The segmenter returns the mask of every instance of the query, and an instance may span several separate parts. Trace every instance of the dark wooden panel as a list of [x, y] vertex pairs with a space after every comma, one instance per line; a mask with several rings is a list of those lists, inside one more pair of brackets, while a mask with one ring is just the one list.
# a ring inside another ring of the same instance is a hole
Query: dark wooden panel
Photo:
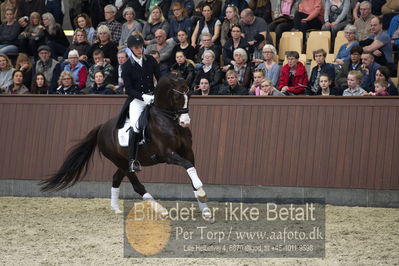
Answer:
[[[198, 172], [204, 183], [278, 186], [334, 187], [343, 188], [399, 189], [399, 98], [371, 97], [279, 97], [273, 98], [251, 97], [192, 97], [190, 104], [190, 115], [192, 120], [193, 144]], [[0, 178], [37, 179], [54, 172], [62, 163], [66, 153], [78, 140], [84, 137], [91, 129], [117, 114], [125, 98], [121, 96], [108, 97], [94, 96], [0, 96], [0, 143], [3, 156], [0, 160]], [[166, 164], [144, 169], [139, 178], [146, 182], [166, 182], [187, 183], [189, 180], [184, 169]], [[116, 168], [108, 160], [96, 152], [93, 159], [94, 164], [85, 180], [110, 182]]]

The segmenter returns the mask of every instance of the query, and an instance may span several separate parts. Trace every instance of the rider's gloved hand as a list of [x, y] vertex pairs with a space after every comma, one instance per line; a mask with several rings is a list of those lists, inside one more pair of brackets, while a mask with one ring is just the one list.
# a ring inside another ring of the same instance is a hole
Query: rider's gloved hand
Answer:
[[154, 102], [154, 95], [143, 94], [142, 96], [144, 103], [147, 103], [145, 104], [149, 105]]

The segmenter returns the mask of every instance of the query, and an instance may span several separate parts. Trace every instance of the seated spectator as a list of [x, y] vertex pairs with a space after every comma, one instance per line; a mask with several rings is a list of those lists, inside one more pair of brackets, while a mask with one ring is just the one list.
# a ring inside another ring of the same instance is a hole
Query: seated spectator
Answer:
[[231, 38], [228, 39], [223, 48], [223, 61], [225, 66], [223, 67], [223, 71], [227, 71], [230, 67], [230, 66], [235, 64], [234, 63], [233, 53], [237, 48], [241, 48], [243, 49], [248, 53], [249, 46], [247, 41], [241, 36], [241, 27], [238, 25], [234, 25], [231, 29]]
[[80, 62], [79, 61], [79, 54], [77, 50], [70, 50], [68, 54], [68, 59], [63, 69], [65, 71], [71, 72], [73, 76], [76, 85], [81, 89], [85, 88], [86, 83], [88, 75], [88, 72], [85, 66]]
[[267, 78], [263, 78], [263, 79], [260, 83], [260, 88], [259, 95], [256, 96], [285, 96], [285, 95], [274, 87], [272, 82], [271, 80]]
[[117, 45], [115, 42], [111, 41], [111, 35], [110, 31], [108, 27], [104, 25], [102, 25], [98, 27], [97, 32], [97, 40], [91, 47], [89, 54], [91, 60], [94, 57], [93, 52], [98, 49], [102, 50], [104, 55], [105, 60], [109, 63], [114, 67], [117, 66]]
[[[307, 95], [313, 95], [317, 94], [320, 90], [319, 83], [319, 78], [321, 74], [326, 74], [329, 76], [331, 80], [335, 80], [335, 66], [325, 61], [327, 53], [324, 49], [318, 49], [314, 51], [313, 52], [313, 58], [316, 62], [316, 66], [312, 68], [311, 73], [310, 79], [308, 85], [309, 89], [305, 91], [306, 96]], [[334, 86], [334, 84], [331, 85]]]
[[110, 31], [110, 37], [111, 41], [117, 44], [118, 44], [121, 37], [122, 25], [118, 22], [115, 19], [115, 18], [117, 11], [116, 7], [112, 5], [107, 5], [104, 7], [104, 11], [105, 21], [99, 22], [97, 30], [98, 30], [100, 26], [104, 25], [107, 26]]
[[34, 94], [48, 94], [48, 91], [49, 87], [46, 79], [43, 73], [36, 73], [36, 74], [33, 78], [33, 80], [31, 88], [31, 93]]
[[90, 54], [91, 46], [88, 40], [87, 39], [86, 31], [81, 29], [76, 29], [74, 33], [73, 39], [72, 43], [67, 50], [64, 55], [65, 60], [71, 50], [75, 50], [78, 51], [79, 56], [79, 60], [83, 62], [87, 67], [88, 65], [88, 59]]
[[127, 0], [126, 2], [126, 6], [131, 7], [135, 10], [136, 15], [136, 19], [140, 21], [144, 21], [146, 18], [145, 14], [146, 10], [146, 5], [147, 1], [131, 0]]
[[13, 67], [11, 62], [8, 56], [4, 54], [0, 54], [0, 91], [5, 91], [12, 83], [12, 77], [13, 73], [15, 70]]
[[17, 14], [17, 1], [15, 0], [6, 0], [2, 2], [0, 6], [1, 13], [0, 18], [0, 22], [3, 22], [7, 20], [7, 16], [6, 13], [8, 9], [11, 10], [14, 17], [15, 18]]
[[181, 29], [182, 30], [179, 30], [177, 34], [178, 42], [174, 47], [171, 53], [171, 65], [172, 65], [176, 62], [175, 60], [175, 56], [178, 51], [183, 51], [184, 54], [186, 58], [191, 60], [193, 61], [195, 60], [196, 52], [195, 48], [191, 46], [191, 45], [188, 41], [188, 36], [185, 30]]
[[276, 6], [276, 10], [274, 13], [274, 18], [271, 24], [269, 24], [269, 30], [276, 33], [276, 47], [279, 48], [279, 42], [283, 33], [283, 32], [291, 30], [294, 26], [293, 20], [298, 8], [298, 1], [292, 0], [277, 0]]
[[92, 87], [88, 89], [88, 94], [114, 94], [113, 87], [111, 84], [107, 84], [105, 81], [105, 76], [104, 72], [100, 71], [97, 71], [94, 76], [95, 77], [95, 81]]
[[361, 56], [362, 63], [361, 68], [362, 77], [361, 87], [368, 92], [372, 91], [374, 87], [375, 78], [376, 76], [376, 72], [380, 65], [374, 61], [374, 57], [371, 53], [367, 52], [363, 52]]
[[384, 28], [384, 29], [388, 29], [390, 26], [390, 24], [394, 17], [398, 15], [399, 11], [399, 2], [396, 0], [387, 0], [385, 4], [383, 5], [381, 9], [381, 13], [383, 14]]
[[259, 96], [260, 94], [261, 87], [261, 82], [265, 79], [264, 74], [264, 70], [262, 69], [255, 69], [253, 72], [253, 82], [249, 90], [249, 94]]
[[193, 31], [193, 25], [191, 19], [187, 16], [187, 12], [180, 2], [173, 2], [171, 6], [171, 10], [173, 11], [173, 15], [170, 17], [169, 22], [170, 24], [168, 38], [172, 38], [177, 44], [178, 42], [178, 37], [177, 35], [180, 30], [184, 30], [187, 34], [189, 39], [190, 38]]
[[59, 78], [58, 82], [59, 86], [54, 93], [63, 95], [74, 94], [81, 94], [81, 92], [78, 86], [74, 84], [74, 80], [72, 75], [73, 74], [67, 71], [62, 71], [59, 77]]
[[266, 44], [263, 48], [263, 53], [264, 59], [263, 63], [259, 64], [256, 69], [262, 69], [264, 72], [264, 77], [270, 79], [272, 82], [273, 86], [278, 87], [279, 78], [280, 72], [280, 67], [274, 60], [274, 56], [275, 56], [277, 52], [273, 45], [269, 45], [271, 44]]
[[200, 38], [202, 45], [199, 49], [196, 56], [196, 63], [201, 63], [202, 59], [202, 56], [205, 51], [209, 50], [213, 51], [215, 58], [216, 59], [218, 63], [221, 55], [221, 47], [218, 45], [213, 43], [212, 39], [212, 35], [209, 33], [203, 33]]
[[[385, 4], [386, 0], [371, 0], [369, 1], [368, 1], [371, 7], [371, 14], [373, 14], [375, 16], [381, 16], [382, 18], [382, 6]], [[356, 4], [353, 9], [352, 15], [354, 20], [356, 20], [361, 16], [361, 4], [366, 1], [364, 0], [356, 0], [357, 3]]]
[[117, 55], [118, 63], [118, 75], [117, 84], [114, 89], [114, 90], [116, 94], [125, 94], [125, 89], [124, 82], [122, 76], [122, 65], [128, 61], [128, 56], [126, 52], [127, 51], [120, 50]]
[[376, 17], [371, 20], [371, 25], [370, 23], [372, 33], [367, 37], [368, 45], [363, 46], [363, 51], [368, 52], [373, 54], [376, 62], [382, 65], [386, 65], [390, 69], [392, 75], [396, 74], [396, 67], [393, 60], [391, 41], [389, 35], [383, 31], [382, 19]]
[[227, 70], [226, 77], [227, 85], [222, 85], [219, 89], [218, 95], [248, 95], [248, 89], [240, 85], [239, 81], [239, 77], [237, 72], [233, 70], [229, 70], [228, 72]]
[[391, 42], [393, 50], [399, 50], [399, 14], [395, 16], [394, 16], [391, 21], [387, 32], [392, 41]]
[[[226, 10], [230, 7], [236, 7], [238, 18], [241, 11], [249, 7], [248, 4], [249, 3], [245, 0], [225, 0], [224, 3], [223, 8], [221, 12], [220, 19], [222, 20], [227, 17], [222, 17], [226, 14], [227, 16], [227, 14]], [[238, 22], [234, 22], [233, 24], [238, 24]]]
[[169, 24], [165, 19], [162, 11], [160, 7], [158, 6], [153, 6], [151, 9], [150, 16], [149, 14], [148, 20], [144, 25], [142, 33], [144, 37], [145, 43], [145, 45], [150, 45], [148, 44], [156, 43], [155, 34], [156, 30], [161, 29], [162, 29], [166, 32], [169, 32]]
[[159, 52], [160, 56], [160, 72], [162, 72], [166, 69], [168, 69], [168, 65], [170, 61], [170, 57], [173, 49], [175, 45], [174, 41], [172, 40], [168, 42], [167, 39], [167, 33], [162, 29], [158, 29], [155, 33], [156, 43], [148, 45], [146, 49], [146, 54], [149, 54], [149, 52], [154, 50]]
[[86, 83], [86, 87], [88, 88], [92, 87], [95, 81], [95, 73], [99, 71], [103, 72], [105, 76], [105, 82], [108, 83], [112, 83], [114, 74], [114, 69], [112, 65], [105, 60], [103, 51], [99, 49], [98, 49], [93, 52], [93, 55], [94, 63], [89, 69], [89, 73], [88, 78]]
[[356, 71], [351, 71], [349, 72], [347, 81], [348, 83], [348, 88], [343, 92], [343, 96], [363, 96], [368, 93], [361, 87], [360, 88], [360, 84], [362, 77], [362, 73], [359, 71], [358, 71], [354, 70]]
[[385, 66], [380, 66], [376, 71], [375, 80], [378, 81], [380, 80], [388, 82], [389, 86], [388, 85], [387, 92], [392, 96], [397, 96], [398, 94], [398, 90], [393, 82], [390, 78], [390, 73], [389, 69]]
[[29, 89], [24, 85], [23, 80], [23, 75], [22, 71], [18, 70], [15, 70], [12, 75], [12, 84], [3, 91], [3, 94], [29, 94]]
[[338, 70], [335, 81], [335, 85], [336, 89], [334, 92], [335, 95], [342, 95], [342, 93], [347, 87], [347, 77], [349, 72], [354, 70], [358, 70], [361, 71], [361, 67], [362, 63], [361, 58], [363, 51], [362, 47], [358, 46], [355, 46], [351, 48], [350, 53], [350, 59], [348, 60], [344, 60], [344, 62], [342, 66], [338, 68]]
[[299, 95], [304, 94], [305, 88], [308, 84], [308, 77], [307, 72], [305, 67], [299, 60], [299, 56], [298, 52], [294, 51], [288, 51], [286, 54], [288, 63], [281, 68], [280, 75], [279, 83], [278, 87], [280, 91], [287, 95]]
[[76, 28], [76, 30], [75, 31], [81, 29], [79, 30], [84, 30], [86, 33], [87, 39], [90, 44], [92, 44], [95, 42], [96, 36], [95, 30], [92, 26], [91, 20], [89, 16], [87, 14], [83, 13], [79, 15], [74, 19], [74, 24]]
[[46, 12], [45, 5], [45, 0], [37, 0], [33, 1], [21, 0], [17, 0], [16, 4], [17, 8], [17, 12], [16, 17], [21, 27], [24, 28], [29, 25], [27, 23], [32, 13], [34, 12], [38, 13], [38, 17], [40, 18], [40, 15]]
[[55, 60], [59, 57], [57, 56], [63, 56], [69, 46], [69, 42], [63, 31], [62, 27], [58, 24], [56, 22], [52, 14], [50, 13], [44, 13], [42, 16], [43, 24], [45, 28], [44, 32], [45, 32], [46, 43], [51, 49], [52, 55]]
[[[238, 25], [240, 20], [239, 15], [239, 11], [237, 7], [235, 6], [228, 6], [225, 10], [225, 17], [222, 24], [221, 29], [221, 45], [224, 46], [227, 41], [227, 40], [231, 38], [231, 30], [234, 25]], [[245, 3], [247, 2], [245, 1], [241, 1]], [[241, 32], [241, 27], [240, 30]]]
[[356, 27], [350, 24], [348, 24], [345, 28], [344, 30], [345, 34], [345, 38], [349, 41], [340, 47], [336, 57], [335, 62], [341, 65], [345, 64], [344, 63], [344, 60], [349, 60], [350, 58], [350, 52], [353, 47], [359, 45], [358, 41], [356, 40], [357, 36], [356, 35]]
[[331, 87], [332, 81], [328, 74], [321, 74], [319, 78], [319, 86], [320, 90], [314, 95], [329, 96], [333, 96]]
[[238, 48], [234, 50], [233, 57], [234, 61], [231, 61], [230, 70], [234, 70], [237, 74], [239, 84], [244, 87], [248, 89], [250, 86], [252, 73], [251, 69], [250, 64], [247, 63], [248, 59], [248, 57], [247, 53], [244, 49], [240, 48]]
[[389, 93], [387, 92], [388, 86], [389, 88], [389, 84], [387, 81], [383, 80], [376, 80], [374, 84], [374, 92], [370, 92], [367, 94], [364, 95], [377, 96], [389, 96]]
[[[324, 7], [324, 23], [321, 30], [326, 31], [331, 31], [331, 44], [334, 45], [335, 37], [336, 39], [337, 32], [345, 28], [345, 26], [349, 23], [350, 19], [350, 0], [325, 0]], [[334, 48], [332, 46], [332, 51]]]
[[[150, 50], [148, 54], [152, 56], [156, 61], [158, 64], [159, 66], [161, 63], [161, 58], [160, 53], [156, 50]], [[160, 70], [159, 75], [161, 77], [169, 73], [169, 68], [162, 68], [164, 69]], [[156, 84], [157, 82], [154, 78], [154, 83]]]
[[354, 26], [356, 27], [357, 31], [357, 39], [359, 42], [365, 40], [371, 33], [371, 21], [375, 16], [371, 14], [371, 6], [370, 2], [366, 1], [360, 3], [359, 9], [360, 11], [360, 17], [356, 19], [355, 18]]
[[191, 38], [191, 45], [195, 48], [198, 46], [204, 45], [200, 42], [200, 36], [205, 33], [210, 33], [212, 37], [212, 43], [218, 44], [220, 43], [220, 39], [221, 23], [217, 18], [212, 16], [212, 12], [213, 12], [210, 5], [206, 4], [202, 7], [202, 17], [198, 20]]
[[207, 5], [211, 7], [212, 12], [212, 16], [215, 18], [219, 18], [221, 14], [222, 8], [222, 1], [220, 0], [203, 0], [199, 2], [196, 7], [193, 14], [195, 23], [202, 15], [202, 13], [204, 5]]
[[186, 15], [189, 19], [192, 16], [194, 11], [195, 5], [193, 0], [172, 0], [172, 3], [170, 7], [168, 15], [169, 19], [170, 19], [173, 17], [174, 13], [174, 7], [176, 7], [172, 5], [175, 3], [179, 3], [181, 7], [185, 9], [186, 11]]
[[32, 73], [33, 77], [36, 73], [43, 73], [46, 78], [47, 82], [49, 85], [49, 93], [55, 93], [55, 91], [58, 85], [58, 79], [61, 72], [61, 68], [59, 62], [51, 58], [51, 52], [50, 48], [46, 45], [43, 45], [39, 47], [37, 51], [39, 56], [39, 60], [37, 60], [32, 69]]
[[176, 58], [176, 63], [171, 66], [170, 71], [171, 72], [175, 72], [179, 74], [186, 82], [186, 83], [190, 88], [192, 87], [192, 83], [194, 79], [195, 74], [194, 69], [194, 62], [186, 58], [183, 52], [184, 51], [178, 51], [175, 56]]
[[23, 79], [24, 81], [24, 85], [28, 88], [30, 88], [32, 81], [32, 64], [29, 58], [26, 54], [22, 53], [19, 53], [19, 54], [16, 61], [16, 67], [15, 65], [16, 70], [20, 70], [23, 74], [24, 75]]
[[272, 43], [272, 40], [270, 35], [268, 32], [267, 24], [263, 18], [256, 17], [251, 9], [247, 8], [242, 11], [240, 16], [241, 18], [240, 24], [244, 37], [250, 46], [253, 46], [255, 43], [255, 36], [258, 34], [262, 34], [265, 38], [267, 42], [268, 43]]
[[265, 22], [270, 23], [272, 22], [272, 8], [271, 1], [269, 0], [249, 0], [248, 4], [249, 6], [253, 11], [255, 16], [259, 17], [265, 20]]
[[261, 34], [257, 34], [254, 38], [255, 42], [253, 46], [251, 47], [250, 48], [250, 54], [252, 54], [252, 61], [253, 65], [252, 66], [256, 68], [260, 63], [263, 63], [264, 59], [263, 51], [263, 47], [266, 45], [266, 41], [263, 35]]
[[141, 24], [137, 21], [135, 19], [135, 12], [133, 8], [129, 7], [128, 7], [123, 10], [123, 16], [126, 21], [122, 26], [121, 32], [121, 36], [119, 42], [118, 50], [123, 49], [127, 47], [127, 40], [130, 35], [134, 32], [139, 31], [137, 32], [142, 32], [142, 28]]
[[29, 55], [29, 56], [33, 56], [37, 57], [37, 49], [40, 45], [44, 43], [44, 38], [45, 34], [44, 32], [44, 28], [41, 24], [41, 19], [40, 14], [36, 12], [32, 12], [30, 16], [29, 25], [25, 28], [23, 32], [21, 32], [18, 38], [20, 51]]
[[218, 93], [215, 87], [212, 89], [211, 90], [209, 78], [204, 77], [200, 79], [199, 85], [194, 88], [193, 95], [201, 95], [205, 96], [210, 95], [217, 95]]
[[0, 28], [0, 54], [5, 54], [18, 53], [19, 49], [17, 45], [18, 45], [18, 36], [20, 32], [20, 27], [14, 16], [15, 11], [12, 9], [7, 9], [5, 12], [5, 19], [3, 23], [1, 23]]
[[298, 9], [295, 15], [294, 20], [294, 29], [298, 30], [302, 32], [304, 37], [303, 39], [304, 45], [306, 42], [306, 36], [307, 30], [312, 29], [321, 29], [323, 16], [323, 11], [322, 13], [323, 8], [321, 0], [304, 0], [299, 2]]
[[202, 55], [202, 66], [196, 74], [195, 76], [195, 80], [194, 85], [198, 85], [201, 78], [206, 77], [210, 82], [211, 90], [214, 90], [222, 80], [222, 74], [217, 63], [216, 61], [215, 63], [215, 55], [212, 50], [206, 50]]

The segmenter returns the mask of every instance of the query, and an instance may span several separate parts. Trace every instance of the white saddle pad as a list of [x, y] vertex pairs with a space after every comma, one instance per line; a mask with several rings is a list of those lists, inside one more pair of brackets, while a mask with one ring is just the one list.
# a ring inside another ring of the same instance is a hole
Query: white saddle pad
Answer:
[[118, 137], [119, 145], [123, 147], [128, 147], [129, 139], [129, 135], [130, 121], [129, 117], [128, 119], [127, 117], [123, 128], [119, 129], [118, 132]]

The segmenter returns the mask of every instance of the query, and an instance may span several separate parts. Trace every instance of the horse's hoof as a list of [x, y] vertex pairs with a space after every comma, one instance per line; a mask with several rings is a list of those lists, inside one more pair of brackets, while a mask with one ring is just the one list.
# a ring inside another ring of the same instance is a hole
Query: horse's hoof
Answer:
[[114, 209], [112, 210], [116, 213], [114, 214], [119, 214], [123, 213], [119, 208], [118, 209]]
[[201, 186], [198, 190], [197, 188], [197, 198], [200, 202], [204, 203], [207, 202], [207, 196], [203, 188]]
[[211, 210], [207, 207], [203, 209], [202, 212], [202, 217], [204, 220], [209, 222], [209, 221], [213, 222], [212, 221], [214, 222], [214, 218], [212, 216]]

